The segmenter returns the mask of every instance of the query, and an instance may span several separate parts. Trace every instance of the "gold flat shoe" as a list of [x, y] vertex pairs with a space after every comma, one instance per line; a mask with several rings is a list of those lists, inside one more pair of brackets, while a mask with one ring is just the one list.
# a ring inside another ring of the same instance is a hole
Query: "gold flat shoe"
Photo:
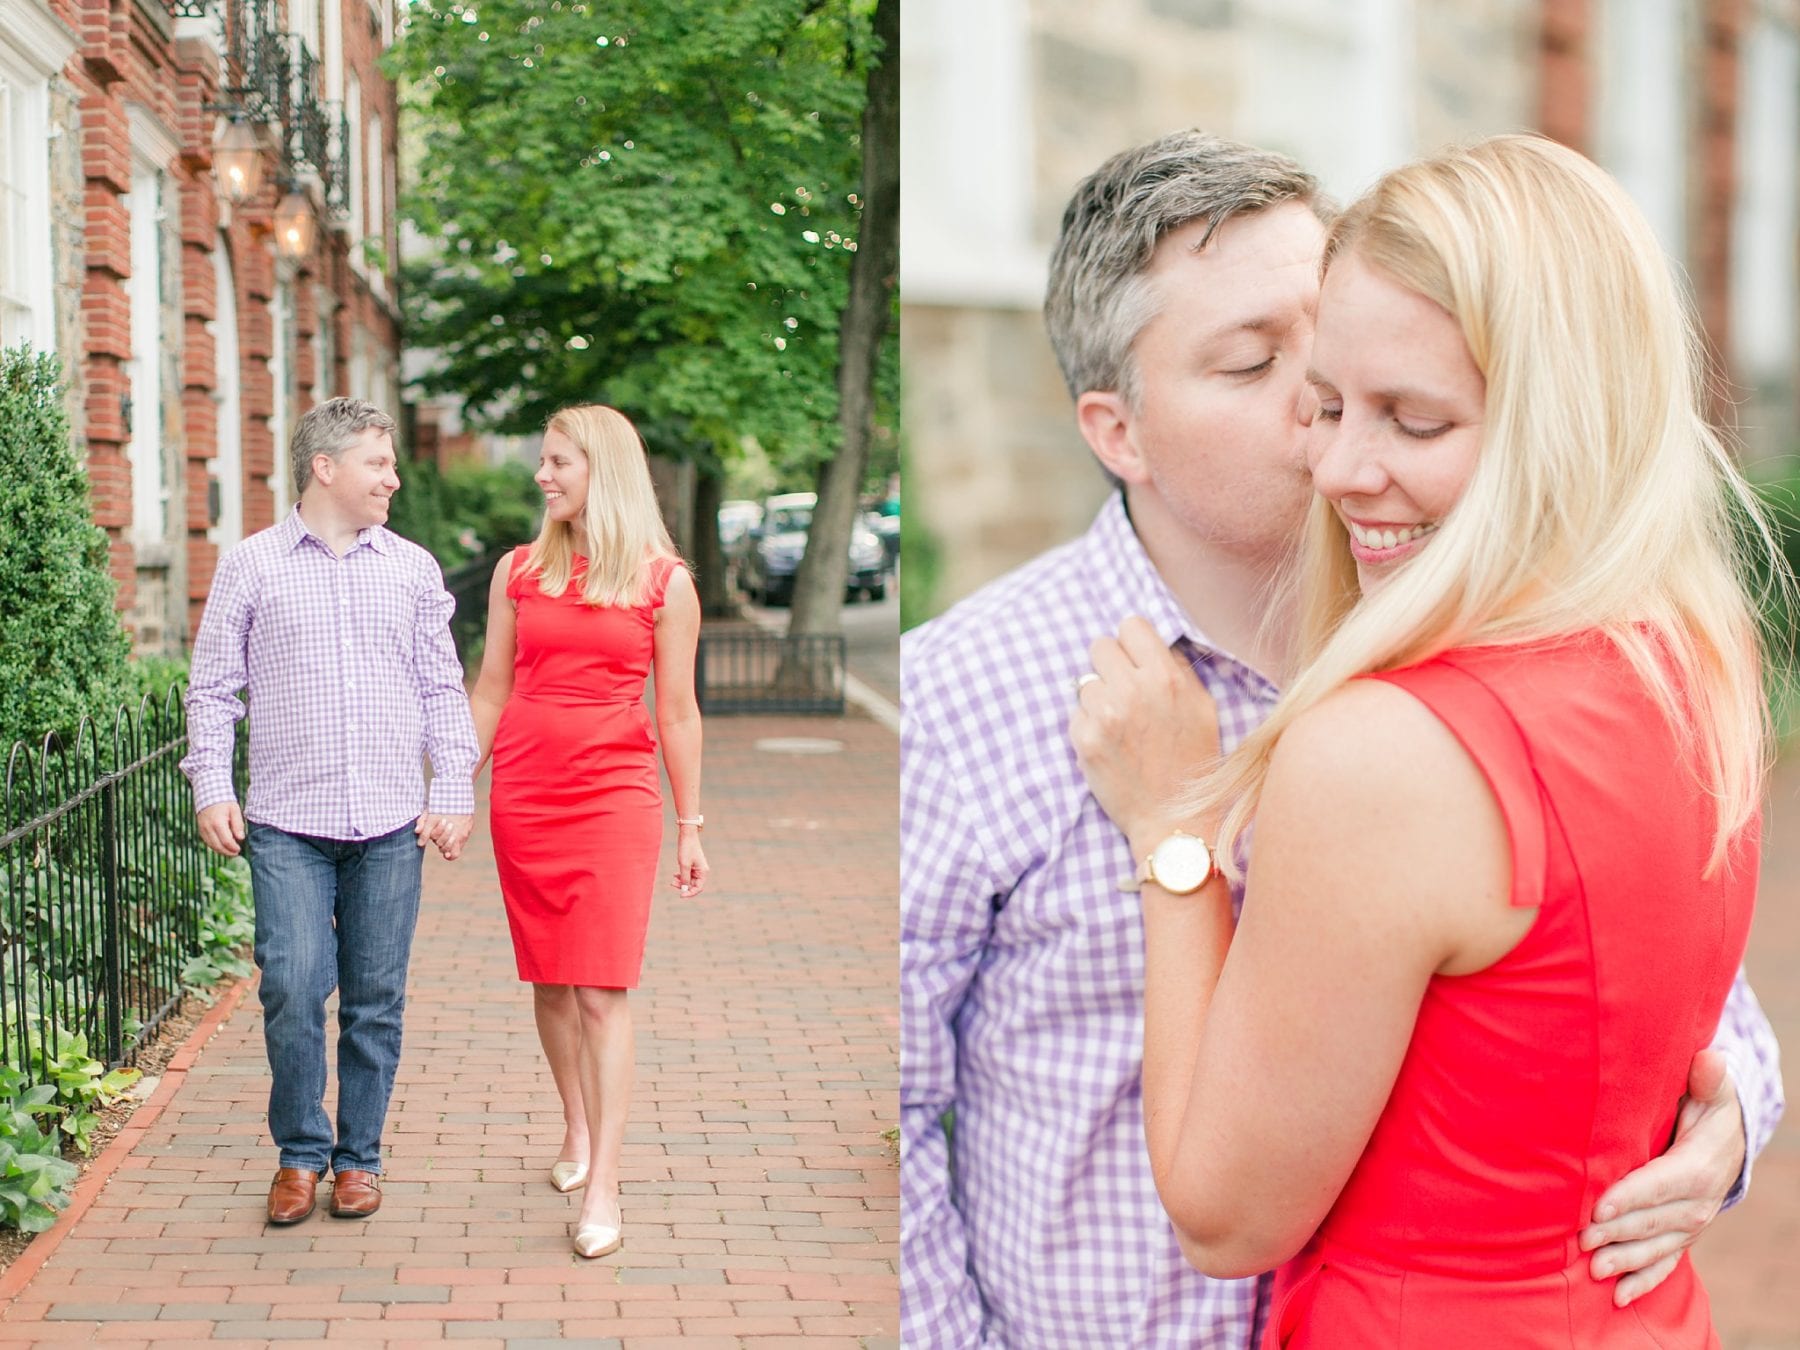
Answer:
[[557, 1161], [550, 1170], [551, 1183], [558, 1192], [569, 1193], [586, 1186], [589, 1168], [586, 1162]]
[[622, 1235], [620, 1227], [604, 1224], [587, 1224], [579, 1227], [574, 1235], [573, 1248], [576, 1254], [586, 1259], [592, 1259], [611, 1254], [622, 1247]]

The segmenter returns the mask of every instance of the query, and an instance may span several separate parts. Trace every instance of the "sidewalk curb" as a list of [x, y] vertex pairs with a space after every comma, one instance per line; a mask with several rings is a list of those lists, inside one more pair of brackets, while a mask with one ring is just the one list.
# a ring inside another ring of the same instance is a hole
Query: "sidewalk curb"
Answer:
[[239, 977], [232, 988], [219, 997], [171, 1058], [152, 1097], [134, 1111], [125, 1124], [83, 1174], [69, 1205], [60, 1213], [53, 1227], [37, 1235], [19, 1257], [0, 1276], [0, 1318], [18, 1297], [97, 1198], [109, 1180], [161, 1114], [205, 1046], [245, 998], [256, 976]]
[[846, 670], [845, 675], [845, 695], [847, 700], [870, 714], [872, 718], [896, 735], [900, 733], [900, 712], [899, 708]]

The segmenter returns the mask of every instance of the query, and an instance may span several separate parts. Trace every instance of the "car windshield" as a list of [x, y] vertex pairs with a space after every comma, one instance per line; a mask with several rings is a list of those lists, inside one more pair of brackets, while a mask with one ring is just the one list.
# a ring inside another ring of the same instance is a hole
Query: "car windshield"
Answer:
[[771, 508], [765, 522], [765, 534], [776, 534], [808, 530], [813, 508], [803, 506]]

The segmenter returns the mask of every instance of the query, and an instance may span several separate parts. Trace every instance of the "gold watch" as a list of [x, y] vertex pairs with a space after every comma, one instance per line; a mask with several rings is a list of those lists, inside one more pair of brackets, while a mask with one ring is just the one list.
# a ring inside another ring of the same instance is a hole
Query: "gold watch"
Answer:
[[1205, 842], [1193, 834], [1177, 830], [1168, 835], [1144, 857], [1135, 876], [1130, 882], [1120, 884], [1123, 890], [1138, 891], [1146, 884], [1154, 884], [1172, 895], [1189, 895], [1199, 890], [1213, 875], [1215, 868], [1212, 852]]

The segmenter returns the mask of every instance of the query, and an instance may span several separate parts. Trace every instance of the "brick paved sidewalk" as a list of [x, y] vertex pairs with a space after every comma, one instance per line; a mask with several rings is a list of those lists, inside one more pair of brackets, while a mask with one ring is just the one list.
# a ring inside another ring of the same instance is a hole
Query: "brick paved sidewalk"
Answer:
[[[134, 1129], [135, 1146], [105, 1159], [75, 1205], [92, 1204], [29, 1252], [0, 1293], [40, 1260], [38, 1271], [0, 1317], [0, 1344], [370, 1343], [524, 1347], [897, 1347], [897, 1163], [884, 1131], [897, 1122], [897, 738], [874, 721], [840, 719], [710, 719], [704, 797], [713, 886], [693, 901], [659, 890], [636, 1010], [639, 1078], [623, 1162], [624, 1250], [592, 1264], [570, 1254], [571, 1200], [552, 1191], [545, 1176], [561, 1139], [560, 1109], [535, 1038], [528, 989], [516, 980], [484, 827], [455, 866], [431, 857], [412, 969], [405, 1052], [391, 1112], [385, 1207], [366, 1224], [316, 1216], [293, 1228], [267, 1228], [261, 1210], [275, 1155], [262, 1126], [267, 1083], [256, 997], [244, 998], [184, 1072], [181, 1059]], [[840, 740], [842, 753], [802, 755], [757, 749], [772, 736]], [[671, 827], [661, 875], [673, 872]]]
[[1750, 1196], [1734, 1210], [1722, 1216], [1695, 1248], [1695, 1262], [1712, 1298], [1715, 1322], [1726, 1350], [1800, 1350], [1800, 1079], [1793, 1067], [1800, 1062], [1800, 753], [1790, 752], [1776, 773], [1765, 825], [1766, 841], [1757, 912], [1746, 961], [1749, 978], [1781, 1042], [1788, 1104], [1784, 1120], [1753, 1172]]

